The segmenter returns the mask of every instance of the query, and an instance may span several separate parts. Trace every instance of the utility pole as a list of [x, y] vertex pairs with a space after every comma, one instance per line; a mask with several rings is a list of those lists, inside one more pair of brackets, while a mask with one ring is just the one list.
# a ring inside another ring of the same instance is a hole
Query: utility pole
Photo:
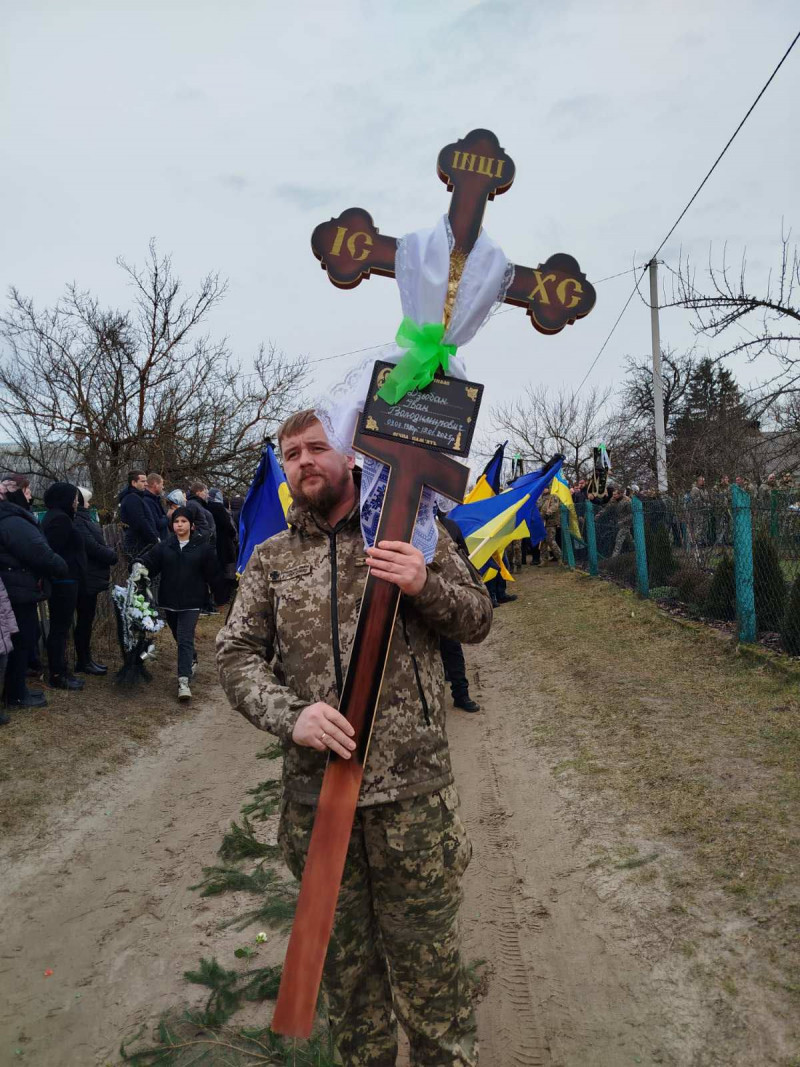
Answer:
[[657, 266], [657, 260], [653, 259], [649, 263], [652, 350], [654, 411], [657, 482], [659, 492], [667, 492], [666, 438], [664, 412], [663, 381], [661, 367]]

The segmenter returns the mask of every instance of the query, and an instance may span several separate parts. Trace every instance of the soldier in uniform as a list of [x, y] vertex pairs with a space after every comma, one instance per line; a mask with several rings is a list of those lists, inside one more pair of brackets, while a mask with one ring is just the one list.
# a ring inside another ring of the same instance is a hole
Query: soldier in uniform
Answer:
[[458, 915], [463, 874], [471, 854], [453, 782], [445, 724], [440, 636], [467, 643], [483, 641], [490, 628], [493, 609], [482, 581], [442, 528], [431, 564], [410, 543], [386, 542], [364, 551], [353, 459], [335, 452], [312, 410], [288, 418], [277, 435], [293, 500], [286, 530], [256, 547], [247, 566], [234, 607], [217, 641], [219, 675], [232, 706], [258, 727], [278, 736], [284, 747], [282, 803], [278, 842], [295, 877], [302, 875], [328, 751], [348, 759], [354, 747], [351, 725], [336, 709], [351, 649], [366, 571], [397, 585], [402, 592], [323, 977], [332, 1034], [343, 1063], [352, 1067], [386, 1067], [396, 1061], [398, 1017], [409, 1038], [412, 1064], [430, 1067], [473, 1067], [477, 1062], [475, 1019], [460, 951]]
[[556, 539], [556, 531], [560, 523], [560, 500], [552, 494], [549, 489], [544, 489], [538, 501], [538, 507], [545, 526], [546, 536], [546, 541], [541, 547], [541, 561], [546, 563], [545, 554], [549, 551], [551, 561], [558, 562], [561, 558], [561, 550]]

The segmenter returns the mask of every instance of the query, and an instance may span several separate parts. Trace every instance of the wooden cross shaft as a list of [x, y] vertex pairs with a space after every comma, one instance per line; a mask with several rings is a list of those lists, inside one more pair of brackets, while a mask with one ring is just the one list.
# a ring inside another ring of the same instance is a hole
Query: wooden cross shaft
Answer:
[[[369, 575], [366, 581], [339, 710], [353, 726], [357, 748], [348, 761], [330, 754], [322, 785], [271, 1029], [286, 1036], [307, 1038], [311, 1033], [325, 958], [333, 926], [336, 906], [395, 620], [401, 593], [396, 585]], [[464, 497], [469, 469], [449, 456], [395, 441], [381, 439], [356, 431], [353, 448], [388, 465], [390, 470], [375, 542], [386, 540], [410, 542], [424, 486], [460, 502]]]
[[[457, 249], [467, 256], [478, 239], [487, 202], [511, 188], [515, 174], [515, 165], [491, 130], [475, 129], [462, 139], [443, 148], [437, 159], [437, 173], [453, 194], [448, 216]], [[553, 334], [589, 314], [595, 304], [596, 294], [576, 260], [566, 253], [556, 253], [534, 268], [515, 264], [513, 281], [505, 297], [506, 303], [526, 308], [533, 325], [540, 333]], [[349, 208], [336, 217], [317, 226], [312, 235], [312, 250], [333, 283], [340, 288], [353, 288], [373, 274], [394, 277], [397, 239], [380, 233], [369, 213], [361, 208]]]

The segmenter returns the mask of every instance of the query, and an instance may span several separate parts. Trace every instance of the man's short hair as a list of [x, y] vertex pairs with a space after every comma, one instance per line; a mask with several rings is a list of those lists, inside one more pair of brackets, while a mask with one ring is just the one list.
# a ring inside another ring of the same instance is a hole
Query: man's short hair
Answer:
[[197, 494], [206, 490], [207, 488], [206, 484], [201, 481], [193, 481], [190, 486], [190, 493]]
[[288, 417], [279, 428], [277, 436], [279, 449], [284, 438], [296, 436], [301, 433], [315, 423], [320, 422], [314, 409], [308, 408], [299, 411]]
[[149, 485], [162, 484], [164, 481], [163, 476], [156, 472], [152, 472], [147, 475], [147, 481]]
[[131, 484], [141, 476], [146, 476], [146, 472], [143, 470], [130, 470], [127, 475], [127, 480], [129, 486]]

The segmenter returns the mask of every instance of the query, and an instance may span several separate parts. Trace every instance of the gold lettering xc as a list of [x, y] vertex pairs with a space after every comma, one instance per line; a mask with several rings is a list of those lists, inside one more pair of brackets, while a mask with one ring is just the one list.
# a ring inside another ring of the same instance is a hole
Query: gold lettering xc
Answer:
[[556, 275], [552, 273], [543, 276], [539, 270], [534, 270], [534, 276], [536, 283], [528, 298], [531, 302], [538, 297], [543, 304], [550, 304], [550, 299], [545, 287], [548, 282], [556, 280]]
[[[559, 301], [565, 308], [570, 309], [578, 305], [583, 291], [581, 283], [575, 279], [568, 278], [561, 281], [557, 287], [556, 292]], [[571, 297], [567, 303], [567, 287], [572, 285], [573, 289]]]

